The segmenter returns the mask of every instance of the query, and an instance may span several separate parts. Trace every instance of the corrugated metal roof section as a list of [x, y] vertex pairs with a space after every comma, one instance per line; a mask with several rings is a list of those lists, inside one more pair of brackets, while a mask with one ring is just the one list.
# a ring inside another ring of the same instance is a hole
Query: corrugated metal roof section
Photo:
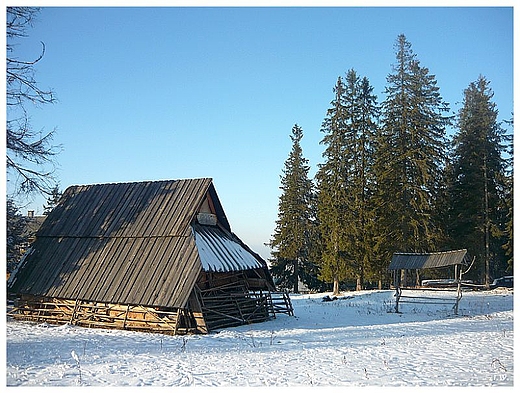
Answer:
[[210, 178], [197, 179], [119, 183], [79, 186], [71, 186], [65, 192], [57, 207], [51, 212], [38, 232], [38, 236], [77, 237], [144, 237], [184, 235], [201, 202], [212, 182]]
[[267, 265], [262, 261], [260, 257], [251, 252], [237, 237], [230, 233], [223, 230], [216, 226], [205, 226], [197, 224], [192, 225], [193, 230], [197, 247], [203, 270], [209, 272], [225, 272], [261, 268]]
[[467, 249], [458, 250], [442, 252], [428, 253], [394, 253], [388, 270], [407, 269], [412, 269], [435, 268], [450, 266], [460, 264], [466, 264], [470, 261], [467, 260]]

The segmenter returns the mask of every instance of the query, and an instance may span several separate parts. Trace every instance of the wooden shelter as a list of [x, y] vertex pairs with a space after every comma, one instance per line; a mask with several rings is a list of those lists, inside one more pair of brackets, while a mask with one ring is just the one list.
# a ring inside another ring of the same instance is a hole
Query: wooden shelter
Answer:
[[[388, 269], [394, 271], [394, 286], [396, 290], [396, 300], [395, 311], [399, 313], [399, 303], [437, 303], [454, 302], [454, 310], [457, 315], [459, 302], [462, 296], [461, 283], [464, 267], [470, 265], [466, 249], [442, 252], [426, 253], [394, 253]], [[426, 289], [434, 291], [439, 289], [433, 288], [420, 288], [408, 287], [402, 280], [402, 271], [411, 270], [416, 270], [451, 267], [454, 266], [454, 278], [446, 281], [444, 285], [456, 290], [456, 296], [454, 300], [446, 297], [433, 297], [435, 296], [424, 297], [409, 295], [403, 295], [403, 290]]]
[[195, 179], [73, 186], [68, 188], [36, 234], [36, 240], [8, 282], [8, 294], [14, 301], [14, 308], [9, 312], [14, 318], [55, 323], [70, 323], [82, 326], [152, 331], [170, 334], [205, 333], [215, 329], [268, 320], [278, 312], [293, 314], [290, 299], [286, 293], [276, 293], [266, 262], [233, 234], [211, 179]]

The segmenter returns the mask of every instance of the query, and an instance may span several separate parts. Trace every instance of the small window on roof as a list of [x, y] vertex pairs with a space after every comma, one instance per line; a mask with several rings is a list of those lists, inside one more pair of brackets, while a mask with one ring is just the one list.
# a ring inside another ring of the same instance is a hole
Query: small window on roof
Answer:
[[217, 223], [217, 218], [215, 214], [214, 214], [202, 212], [197, 214], [197, 221], [202, 225], [215, 226]]

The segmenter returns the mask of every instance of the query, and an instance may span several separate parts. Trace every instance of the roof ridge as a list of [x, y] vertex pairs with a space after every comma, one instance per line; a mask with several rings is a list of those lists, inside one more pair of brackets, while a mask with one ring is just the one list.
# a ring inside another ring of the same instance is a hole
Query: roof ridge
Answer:
[[394, 255], [422, 255], [445, 254], [461, 252], [467, 252], [467, 249], [459, 249], [457, 250], [438, 251], [428, 252], [421, 252], [417, 253], [407, 252], [395, 252]]
[[84, 184], [72, 184], [66, 188], [75, 187], [95, 186], [118, 185], [128, 184], [149, 183], [172, 182], [185, 181], [194, 181], [198, 180], [202, 181], [206, 181], [208, 180], [212, 182], [214, 178], [208, 177], [198, 177], [194, 178], [170, 179], [143, 180], [127, 181], [115, 181], [103, 183], [103, 182], [98, 183]]

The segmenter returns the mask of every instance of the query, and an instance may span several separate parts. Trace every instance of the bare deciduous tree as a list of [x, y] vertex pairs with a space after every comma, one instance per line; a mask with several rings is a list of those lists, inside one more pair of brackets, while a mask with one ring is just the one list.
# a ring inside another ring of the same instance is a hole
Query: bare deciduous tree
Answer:
[[41, 89], [35, 79], [35, 71], [34, 67], [43, 57], [45, 53], [45, 46], [42, 41], [42, 49], [40, 54], [36, 59], [29, 61], [19, 59], [15, 54], [15, 40], [27, 37], [27, 29], [32, 26], [39, 9], [31, 7], [8, 7], [6, 19], [6, 100], [7, 108], [6, 131], [6, 156], [8, 181], [14, 181], [16, 192], [23, 194], [31, 194], [36, 192], [50, 194], [56, 182], [54, 178], [55, 164], [54, 157], [61, 150], [60, 146], [53, 145], [52, 141], [55, 130], [47, 133], [33, 130], [30, 123], [30, 118], [27, 111], [27, 104], [38, 106], [45, 104], [51, 104], [56, 102], [54, 91]]

